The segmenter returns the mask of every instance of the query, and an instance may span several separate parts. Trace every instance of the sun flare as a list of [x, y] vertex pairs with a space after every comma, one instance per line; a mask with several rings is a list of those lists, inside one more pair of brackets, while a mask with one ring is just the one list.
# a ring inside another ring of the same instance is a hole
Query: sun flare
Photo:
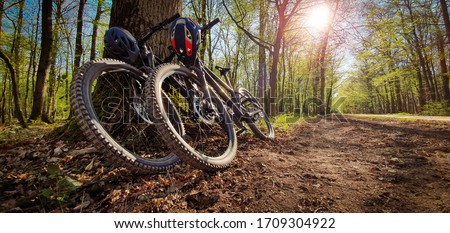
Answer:
[[319, 31], [323, 31], [328, 26], [330, 19], [331, 12], [330, 11], [329, 7], [325, 4], [320, 4], [322, 5], [317, 5], [312, 7], [307, 14], [306, 23], [307, 27], [313, 30]]

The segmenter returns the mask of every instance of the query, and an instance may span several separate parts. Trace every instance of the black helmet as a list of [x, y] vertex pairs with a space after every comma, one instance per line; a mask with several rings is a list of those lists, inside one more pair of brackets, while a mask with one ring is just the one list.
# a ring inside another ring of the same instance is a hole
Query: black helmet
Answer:
[[175, 51], [180, 59], [186, 66], [190, 66], [194, 64], [200, 44], [201, 40], [201, 27], [197, 23], [193, 21], [189, 18], [179, 18], [172, 23], [170, 27], [169, 32], [170, 37], [172, 46]]
[[134, 64], [137, 60], [140, 54], [139, 48], [135, 38], [131, 34], [130, 32], [125, 29], [118, 27], [112, 27], [105, 32], [104, 41], [104, 45], [105, 49], [108, 53], [110, 55], [114, 58], [121, 60], [130, 64]]

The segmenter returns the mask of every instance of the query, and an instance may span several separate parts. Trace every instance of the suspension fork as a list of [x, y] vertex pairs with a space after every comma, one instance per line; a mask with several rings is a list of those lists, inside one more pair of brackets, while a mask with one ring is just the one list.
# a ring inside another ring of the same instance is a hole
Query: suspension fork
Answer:
[[200, 83], [200, 88], [204, 95], [204, 99], [208, 102], [206, 103], [211, 103], [211, 96], [210, 91], [208, 87], [204, 73], [201, 69], [195, 66], [192, 66], [190, 69], [194, 71]]
[[[243, 124], [242, 123], [242, 117], [246, 115], [246, 111], [242, 111], [241, 105], [242, 106], [240, 99], [240, 94], [237, 90], [233, 89], [232, 88], [232, 84], [229, 78], [228, 77], [226, 72], [222, 73], [221, 71], [221, 77], [222, 75], [225, 79], [227, 85], [228, 83], [227, 91], [231, 94], [231, 98], [227, 101], [226, 105], [232, 109], [234, 114], [232, 116], [233, 122], [239, 127], [239, 131], [237, 131], [237, 134], [240, 134], [246, 130], [247, 130]], [[225, 83], [221, 84], [225, 86]]]

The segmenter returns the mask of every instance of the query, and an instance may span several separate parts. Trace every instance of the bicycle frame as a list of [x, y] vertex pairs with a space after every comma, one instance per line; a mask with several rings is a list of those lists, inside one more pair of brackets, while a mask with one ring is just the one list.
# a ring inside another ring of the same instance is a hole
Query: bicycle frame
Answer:
[[[203, 72], [196, 72], [200, 79], [203, 86], [204, 92], [207, 92], [207, 86], [211, 86], [212, 88], [219, 96], [225, 104], [228, 107], [233, 110], [232, 118], [235, 124], [239, 126], [239, 128], [245, 130], [245, 128], [242, 124], [242, 120], [247, 119], [251, 119], [254, 115], [259, 113], [259, 111], [257, 112], [250, 113], [243, 109], [241, 105], [240, 96], [239, 92], [235, 90], [231, 87], [231, 83], [229, 79], [226, 75], [227, 74], [223, 75], [226, 81], [224, 81], [208, 68], [203, 65], [199, 60], [195, 67], [200, 69]], [[209, 98], [209, 94], [205, 93], [207, 97], [205, 98]], [[228, 94], [224, 92], [230, 93]], [[211, 101], [210, 99], [207, 101]]]

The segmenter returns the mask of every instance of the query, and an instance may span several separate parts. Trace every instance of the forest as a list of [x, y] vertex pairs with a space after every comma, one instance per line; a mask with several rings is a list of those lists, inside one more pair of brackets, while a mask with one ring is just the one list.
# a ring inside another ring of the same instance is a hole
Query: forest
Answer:
[[[333, 112], [352, 113], [405, 113], [431, 115], [449, 115], [449, 88], [450, 26], [447, 1], [443, 0], [354, 1], [348, 0], [260, 1], [210, 0], [182, 1], [182, 14], [203, 24], [220, 17], [221, 23], [209, 33], [206, 44], [199, 53], [208, 66], [220, 65], [232, 68], [231, 77], [233, 85], [245, 87], [266, 103], [266, 109], [272, 116], [280, 114], [325, 115]], [[103, 56], [103, 36], [109, 25], [112, 2], [107, 0], [91, 1], [56, 0], [52, 1], [2, 0], [0, 15], [0, 91], [0, 118], [2, 124], [26, 123], [39, 119], [49, 123], [69, 118], [70, 112], [68, 92], [73, 73], [86, 62]]]

